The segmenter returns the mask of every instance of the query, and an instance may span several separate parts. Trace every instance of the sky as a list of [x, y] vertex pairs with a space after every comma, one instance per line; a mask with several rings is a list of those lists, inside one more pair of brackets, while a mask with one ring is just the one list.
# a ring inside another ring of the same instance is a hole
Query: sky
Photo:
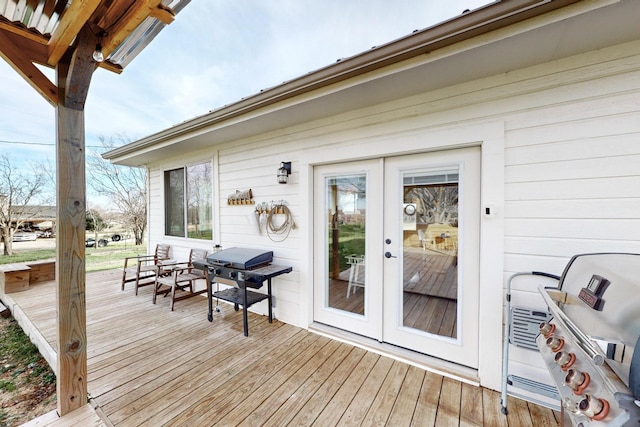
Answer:
[[[265, 89], [335, 63], [336, 59], [349, 57], [457, 16], [467, 9], [472, 10], [491, 2], [486, 0], [193, 0], [119, 75], [99, 68], [94, 74], [85, 107], [86, 146], [89, 151], [100, 146], [99, 139], [122, 136], [131, 142], [260, 92]], [[15, 163], [30, 161], [55, 161], [55, 109], [17, 74], [4, 60], [0, 59], [0, 153], [8, 154]], [[47, 70], [47, 75], [53, 79], [53, 71]]]

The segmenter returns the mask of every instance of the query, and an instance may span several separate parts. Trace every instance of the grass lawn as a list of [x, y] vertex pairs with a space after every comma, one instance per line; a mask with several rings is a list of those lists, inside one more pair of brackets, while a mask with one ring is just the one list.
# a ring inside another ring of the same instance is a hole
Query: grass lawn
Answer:
[[[86, 264], [86, 272], [90, 272], [121, 268], [123, 268], [124, 258], [134, 256], [146, 254], [146, 245], [135, 246], [130, 242], [109, 242], [108, 246], [97, 248], [86, 248], [85, 256]], [[0, 264], [22, 263], [23, 262], [47, 259], [55, 259], [56, 256], [55, 249], [17, 249], [14, 245], [14, 252], [12, 256], [0, 256]]]

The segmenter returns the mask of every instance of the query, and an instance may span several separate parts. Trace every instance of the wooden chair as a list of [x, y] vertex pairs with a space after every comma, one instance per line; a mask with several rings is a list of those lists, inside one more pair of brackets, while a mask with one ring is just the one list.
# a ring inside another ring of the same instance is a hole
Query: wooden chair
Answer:
[[154, 284], [157, 275], [158, 265], [160, 261], [169, 259], [169, 255], [170, 245], [164, 244], [158, 244], [153, 255], [145, 255], [125, 258], [122, 279], [122, 290], [124, 290], [126, 283], [135, 282], [135, 294], [138, 295], [138, 288], [144, 286]]
[[[170, 306], [172, 312], [176, 301], [188, 298], [207, 292], [207, 286], [202, 290], [194, 291], [194, 283], [198, 280], [207, 280], [206, 272], [192, 266], [193, 261], [206, 259], [209, 251], [200, 249], [191, 249], [188, 262], [173, 262], [161, 263], [157, 271], [154, 288], [153, 302], [155, 305], [158, 293], [164, 293], [164, 296], [171, 294], [171, 301]], [[176, 290], [186, 292], [182, 295], [176, 297]], [[170, 271], [169, 275], [162, 272]]]
[[426, 251], [427, 245], [427, 238], [426, 238], [424, 230], [420, 229], [417, 230], [419, 240], [423, 251]]

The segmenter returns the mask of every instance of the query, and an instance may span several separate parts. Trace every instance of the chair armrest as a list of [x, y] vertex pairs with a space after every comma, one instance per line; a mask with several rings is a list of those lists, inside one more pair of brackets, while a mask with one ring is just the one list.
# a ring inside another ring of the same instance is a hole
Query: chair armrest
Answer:
[[154, 257], [154, 255], [140, 255], [138, 256], [125, 257], [124, 260], [124, 264], [125, 268], [126, 268], [130, 260], [135, 260], [138, 262], [140, 262], [140, 260], [146, 260], [153, 259]]
[[123, 258], [126, 260], [135, 259], [152, 259], [156, 256], [152, 255], [139, 255], [137, 256], [132, 256]]
[[160, 273], [166, 273], [166, 274], [178, 272], [179, 273], [189, 268], [188, 266], [188, 262], [182, 261], [170, 260], [166, 260], [163, 262], [157, 264], [157, 272]]
[[[188, 277], [191, 267], [187, 264], [189, 263], [180, 263], [184, 265], [181, 267], [174, 267], [171, 271], [172, 276], [175, 283], [177, 283], [189, 281], [193, 279], [192, 277]], [[187, 273], [184, 275], [183, 277], [183, 273]]]

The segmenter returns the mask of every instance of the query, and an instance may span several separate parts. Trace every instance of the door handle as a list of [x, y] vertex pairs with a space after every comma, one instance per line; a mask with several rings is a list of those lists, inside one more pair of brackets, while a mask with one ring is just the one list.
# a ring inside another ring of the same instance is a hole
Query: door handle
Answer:
[[385, 252], [384, 256], [387, 258], [397, 258], [397, 256], [394, 256], [390, 253], [392, 252]]

